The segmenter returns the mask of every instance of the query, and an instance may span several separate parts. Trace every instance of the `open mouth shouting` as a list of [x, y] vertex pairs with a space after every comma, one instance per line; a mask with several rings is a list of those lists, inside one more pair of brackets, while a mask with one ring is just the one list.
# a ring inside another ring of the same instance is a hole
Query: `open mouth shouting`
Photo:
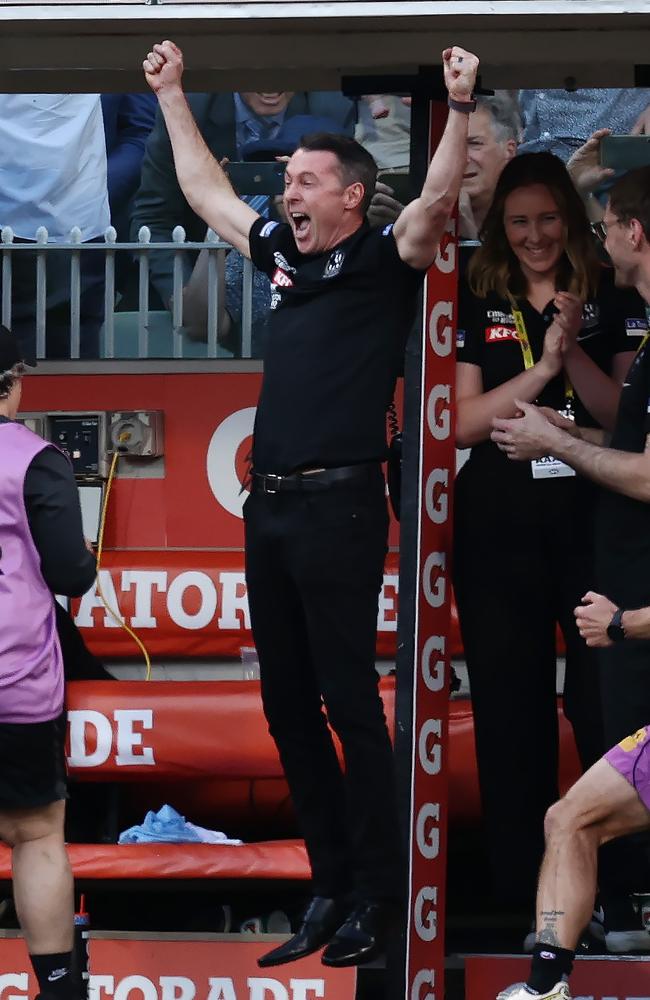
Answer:
[[308, 237], [310, 230], [311, 218], [307, 214], [299, 212], [291, 212], [290, 217], [295, 237], [297, 242], [304, 242]]

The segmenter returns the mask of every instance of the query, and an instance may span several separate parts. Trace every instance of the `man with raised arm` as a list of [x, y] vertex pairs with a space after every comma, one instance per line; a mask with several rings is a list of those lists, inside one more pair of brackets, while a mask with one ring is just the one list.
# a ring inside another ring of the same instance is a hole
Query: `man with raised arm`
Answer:
[[[450, 107], [448, 122], [418, 199], [409, 204], [395, 224], [372, 230], [364, 219], [376, 180], [376, 162], [354, 139], [323, 133], [305, 137], [287, 164], [283, 201], [288, 224], [266, 221], [238, 198], [195, 126], [182, 90], [182, 54], [171, 41], [155, 45], [143, 64], [147, 81], [158, 97], [172, 146], [178, 180], [191, 207], [215, 231], [249, 258], [272, 279], [271, 318], [263, 384], [255, 422], [251, 493], [244, 506], [247, 583], [253, 633], [259, 657], [264, 710], [284, 768], [309, 855], [313, 897], [295, 936], [259, 960], [262, 966], [280, 965], [326, 947], [322, 960], [330, 966], [357, 965], [379, 955], [403, 897], [405, 880], [391, 748], [375, 670], [376, 620], [387, 542], [388, 517], [381, 463], [386, 456], [385, 418], [425, 270], [432, 264], [459, 190], [466, 161], [467, 133], [478, 59], [460, 48], [446, 49], [442, 57]], [[328, 723], [340, 739], [345, 765], [341, 768]]]

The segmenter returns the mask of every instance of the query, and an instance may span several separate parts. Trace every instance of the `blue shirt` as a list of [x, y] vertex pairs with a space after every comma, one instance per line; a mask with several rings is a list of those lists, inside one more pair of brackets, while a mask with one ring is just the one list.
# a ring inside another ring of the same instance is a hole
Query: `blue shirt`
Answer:
[[243, 145], [247, 142], [264, 138], [274, 138], [282, 125], [285, 115], [285, 111], [269, 116], [258, 116], [249, 107], [239, 93], [233, 93], [235, 109], [236, 135], [236, 145], [239, 156]]
[[599, 128], [610, 128], [613, 134], [628, 134], [639, 116], [650, 104], [650, 89], [586, 89], [571, 92], [561, 89], [520, 91], [519, 100], [524, 126], [523, 137], [518, 153], [539, 152], [551, 152], [565, 161]]

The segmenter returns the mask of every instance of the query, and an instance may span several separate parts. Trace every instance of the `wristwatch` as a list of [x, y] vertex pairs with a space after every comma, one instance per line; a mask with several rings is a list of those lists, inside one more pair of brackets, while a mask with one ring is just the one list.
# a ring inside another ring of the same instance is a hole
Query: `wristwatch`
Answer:
[[458, 101], [449, 96], [447, 101], [449, 108], [461, 113], [469, 114], [476, 110], [477, 104], [476, 100], [473, 95], [468, 101]]
[[622, 641], [626, 638], [625, 634], [625, 630], [622, 624], [623, 609], [618, 608], [614, 613], [610, 622], [606, 630], [608, 638], [614, 642], [618, 642]]

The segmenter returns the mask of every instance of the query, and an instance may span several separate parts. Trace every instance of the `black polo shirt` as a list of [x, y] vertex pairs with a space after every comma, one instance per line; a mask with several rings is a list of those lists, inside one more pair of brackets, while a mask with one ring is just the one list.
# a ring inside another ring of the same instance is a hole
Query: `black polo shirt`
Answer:
[[[493, 293], [482, 299], [474, 296], [465, 285], [460, 294], [457, 340], [457, 361], [477, 365], [481, 370], [484, 392], [489, 391], [521, 373], [525, 368], [521, 345], [518, 339], [510, 302]], [[647, 326], [644, 302], [635, 290], [615, 288], [613, 270], [604, 267], [596, 296], [585, 305], [579, 342], [585, 352], [603, 372], [611, 373], [613, 357], [620, 353], [635, 351], [641, 342]], [[544, 507], [556, 500], [559, 508], [578, 492], [583, 500], [596, 489], [580, 477], [561, 477], [550, 480], [533, 480], [530, 462], [513, 462], [489, 440], [473, 446], [465, 475], [474, 475], [491, 484], [491, 494], [528, 497], [533, 505], [538, 501]], [[544, 337], [555, 311], [551, 301], [541, 314], [526, 300], [519, 300], [518, 305], [522, 312], [535, 363], [542, 357]], [[565, 375], [561, 373], [548, 382], [535, 402], [559, 410], [565, 409]], [[574, 408], [576, 422], [583, 426], [598, 426], [576, 393]], [[522, 517], [534, 516], [534, 506], [522, 511]], [[512, 495], [513, 488], [521, 492]]]
[[392, 398], [396, 374], [415, 313], [417, 295], [425, 273], [406, 265], [399, 257], [392, 227], [371, 228], [365, 223], [348, 238], [327, 252], [307, 256], [299, 252], [289, 225], [257, 219], [249, 236], [252, 262], [272, 279], [272, 294], [269, 337], [264, 366], [264, 378], [255, 422], [253, 465], [257, 472], [283, 474], [304, 468], [333, 467], [384, 459], [386, 455], [386, 410]]
[[[616, 603], [627, 609], [650, 605], [650, 504], [625, 496], [621, 493], [602, 489], [597, 518], [597, 558], [598, 586]], [[623, 386], [617, 419], [610, 447], [623, 451], [643, 453], [646, 447], [646, 438], [650, 431], [650, 344], [645, 344], [637, 354]]]

